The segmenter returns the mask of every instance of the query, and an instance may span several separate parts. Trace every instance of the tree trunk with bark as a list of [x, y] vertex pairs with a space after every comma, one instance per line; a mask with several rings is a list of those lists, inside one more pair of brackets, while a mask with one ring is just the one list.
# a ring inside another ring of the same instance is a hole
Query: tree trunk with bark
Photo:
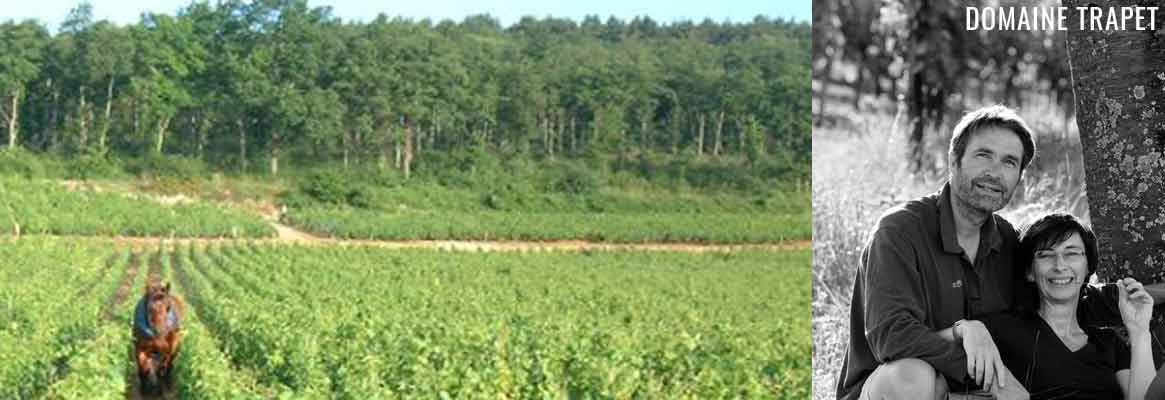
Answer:
[[21, 91], [19, 87], [14, 89], [11, 95], [11, 107], [8, 112], [4, 113], [7, 119], [8, 143], [8, 149], [12, 150], [16, 148], [18, 141], [18, 126], [19, 102]]
[[570, 121], [569, 127], [571, 140], [570, 144], [571, 154], [577, 154], [577, 142], [578, 142], [576, 126], [576, 117], [572, 114]]
[[155, 148], [154, 150], [155, 154], [162, 154], [165, 138], [166, 131], [171, 120], [171, 117], [164, 117], [159, 121], [156, 136]]
[[113, 89], [115, 80], [114, 76], [110, 76], [107, 88], [107, 94], [103, 122], [99, 135], [98, 148], [101, 153], [104, 153], [106, 149], [107, 137], [110, 125], [111, 125], [111, 111], [113, 100]]
[[705, 131], [706, 117], [706, 113], [700, 112], [698, 118], [698, 129], [697, 144], [696, 148], [697, 152], [697, 156], [702, 156], [703, 154]]
[[269, 171], [271, 176], [277, 176], [279, 167], [280, 147], [279, 140], [279, 136], [277, 133], [273, 133], [271, 146], [270, 150]]
[[404, 149], [403, 148], [402, 170], [406, 180], [409, 178], [411, 170], [411, 165], [413, 157], [413, 142], [414, 138], [413, 121], [409, 120], [406, 117], [405, 124]]
[[713, 156], [719, 157], [721, 152], [722, 134], [725, 112], [721, 109], [718, 114], [715, 134], [714, 139], [713, 152]]
[[240, 172], [245, 173], [247, 169], [247, 160], [246, 151], [247, 147], [246, 134], [244, 127], [244, 122], [241, 117], [236, 120], [237, 132], [238, 130], [239, 148]]
[[[1153, 31], [1078, 31], [1075, 24], [1069, 24], [1068, 54], [1076, 101], [1077, 120], [1083, 151], [1091, 223], [1098, 237], [1099, 253], [1098, 275], [1104, 282], [1131, 276], [1145, 284], [1165, 282], [1165, 213], [1165, 72], [1165, 40]], [[1065, 0], [1063, 5], [1069, 7], [1069, 21], [1078, 21], [1077, 7], [1086, 7], [1089, 3], [1079, 0]], [[1155, 314], [1152, 331], [1160, 339], [1165, 329], [1160, 313]], [[1139, 2], [1131, 0], [1113, 0], [1104, 7], [1135, 6]], [[1162, 346], [1154, 346], [1155, 360], [1162, 360]], [[1165, 12], [1158, 11], [1156, 17], [1159, 22], [1165, 17]]]
[[84, 85], [79, 88], [80, 100], [78, 107], [77, 116], [79, 123], [79, 131], [80, 139], [79, 147], [83, 150], [88, 146], [88, 125], [86, 117], [86, 95], [85, 97], [86, 88]]

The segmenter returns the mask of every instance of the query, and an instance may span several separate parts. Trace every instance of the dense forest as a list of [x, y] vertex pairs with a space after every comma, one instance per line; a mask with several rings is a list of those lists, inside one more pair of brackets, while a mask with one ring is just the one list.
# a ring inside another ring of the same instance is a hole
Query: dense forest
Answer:
[[423, 168], [429, 154], [484, 151], [501, 157], [554, 158], [677, 156], [745, 163], [777, 158], [807, 166], [810, 153], [810, 90], [811, 30], [808, 23], [757, 16], [751, 23], [679, 22], [664, 25], [644, 16], [626, 20], [588, 16], [578, 23], [569, 19], [527, 17], [506, 28], [489, 15], [471, 16], [459, 22], [379, 16], [368, 22], [341, 21], [326, 7], [310, 7], [304, 0], [229, 0], [215, 3], [193, 2], [173, 15], [145, 13], [137, 24], [126, 26], [93, 20], [93, 6], [83, 2], [71, 11], [56, 33], [35, 21], [0, 22], [0, 130], [7, 149], [71, 158], [180, 157], [199, 160], [217, 169], [276, 174], [287, 163], [395, 168], [407, 178], [411, 170]]

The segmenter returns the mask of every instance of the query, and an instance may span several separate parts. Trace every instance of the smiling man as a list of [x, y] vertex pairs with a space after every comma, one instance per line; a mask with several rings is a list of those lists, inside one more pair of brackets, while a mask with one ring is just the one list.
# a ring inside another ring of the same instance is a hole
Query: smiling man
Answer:
[[[1027, 394], [1005, 367], [988, 332], [977, 318], [1011, 308], [1013, 299], [1014, 257], [1018, 241], [1016, 229], [996, 213], [1010, 201], [1024, 170], [1035, 155], [1035, 146], [1030, 129], [1014, 111], [1004, 106], [990, 106], [966, 114], [955, 127], [949, 149], [949, 182], [938, 192], [890, 210], [881, 217], [864, 250], [851, 302], [851, 336], [836, 395], [840, 399], [869, 399], [944, 398], [948, 392], [965, 392], [983, 387], [1000, 398], [1024, 398]], [[956, 337], [954, 342], [944, 340], [942, 333]]]

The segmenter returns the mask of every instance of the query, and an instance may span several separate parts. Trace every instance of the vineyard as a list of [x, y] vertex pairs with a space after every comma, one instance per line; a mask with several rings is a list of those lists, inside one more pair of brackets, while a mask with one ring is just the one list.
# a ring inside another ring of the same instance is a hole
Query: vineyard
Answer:
[[577, 240], [632, 243], [645, 242], [759, 243], [812, 239], [809, 211], [797, 214], [736, 213], [605, 213], [563, 212], [556, 213], [490, 212], [386, 212], [355, 209], [307, 208], [289, 213], [289, 222], [315, 234], [351, 239], [403, 240], [410, 239], [498, 240]]
[[177, 365], [174, 390], [184, 399], [276, 398], [806, 398], [810, 390], [810, 255], [808, 251], [699, 254], [633, 252], [481, 253], [249, 244], [112, 249], [105, 243], [49, 239], [11, 240], [1, 247], [0, 294], [0, 398], [125, 398], [133, 375], [129, 357], [131, 310], [149, 274], [173, 283], [175, 292], [187, 300], [186, 336]]
[[238, 210], [203, 202], [184, 204], [165, 205], [146, 197], [131, 197], [124, 194], [83, 191], [68, 191], [55, 182], [5, 178], [0, 178], [0, 234], [108, 235], [137, 236], [217, 237], [269, 237], [276, 232], [259, 217]]

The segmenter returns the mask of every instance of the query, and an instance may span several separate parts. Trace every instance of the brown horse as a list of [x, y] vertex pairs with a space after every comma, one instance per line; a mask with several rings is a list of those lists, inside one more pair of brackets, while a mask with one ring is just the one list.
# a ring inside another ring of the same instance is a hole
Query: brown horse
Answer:
[[169, 379], [182, 336], [180, 324], [184, 314], [184, 305], [181, 299], [170, 294], [170, 284], [147, 283], [146, 292], [135, 308], [134, 326], [133, 331], [135, 339], [135, 355], [140, 381], [148, 388], [159, 388], [160, 379]]

